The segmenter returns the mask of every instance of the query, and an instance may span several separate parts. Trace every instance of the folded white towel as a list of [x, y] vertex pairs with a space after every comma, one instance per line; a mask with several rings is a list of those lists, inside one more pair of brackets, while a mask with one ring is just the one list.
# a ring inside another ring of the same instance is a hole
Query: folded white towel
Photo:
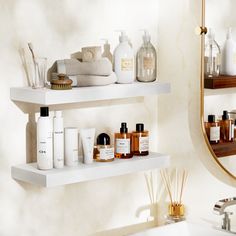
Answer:
[[57, 66], [57, 73], [61, 73], [65, 74], [69, 76], [74, 75], [92, 75], [105, 76], [109, 76], [112, 72], [112, 65], [110, 61], [106, 58], [102, 58], [102, 59], [96, 61], [90, 62], [81, 62], [76, 59], [69, 59], [59, 60], [56, 62]]

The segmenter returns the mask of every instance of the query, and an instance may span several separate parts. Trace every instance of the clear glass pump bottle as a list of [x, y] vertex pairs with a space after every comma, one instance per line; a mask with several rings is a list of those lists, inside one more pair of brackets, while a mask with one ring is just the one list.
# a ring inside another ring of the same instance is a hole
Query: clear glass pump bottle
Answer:
[[221, 52], [220, 48], [218, 44], [215, 40], [215, 37], [211, 29], [210, 28], [207, 37], [207, 42], [205, 46], [205, 49], [204, 68], [205, 77], [216, 77], [220, 75], [221, 56]]
[[144, 30], [143, 40], [143, 44], [137, 53], [137, 59], [136, 57], [137, 67], [137, 80], [141, 82], [151, 82], [156, 80], [157, 72], [156, 66], [157, 64], [156, 59], [157, 61], [157, 56], [156, 51], [154, 47], [151, 43], [150, 41], [151, 37], [150, 36], [146, 30]]

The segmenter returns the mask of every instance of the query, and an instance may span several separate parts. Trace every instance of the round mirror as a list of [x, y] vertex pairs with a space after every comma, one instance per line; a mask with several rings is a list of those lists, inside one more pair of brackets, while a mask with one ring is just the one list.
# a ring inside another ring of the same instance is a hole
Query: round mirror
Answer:
[[203, 38], [202, 42], [203, 46], [202, 55], [202, 114], [204, 135], [208, 146], [213, 156], [219, 165], [229, 174], [236, 179], [236, 13], [235, 15], [236, 4], [236, 0], [205, 0], [203, 3], [202, 27], [206, 26], [207, 32]]

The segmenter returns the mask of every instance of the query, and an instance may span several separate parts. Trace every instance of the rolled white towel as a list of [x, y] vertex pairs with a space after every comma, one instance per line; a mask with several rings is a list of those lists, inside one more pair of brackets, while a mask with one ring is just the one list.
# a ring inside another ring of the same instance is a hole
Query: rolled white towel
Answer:
[[70, 59], [58, 60], [56, 64], [57, 64], [57, 73], [61, 73], [65, 74], [69, 76], [74, 75], [90, 75], [107, 76], [111, 75], [112, 71], [112, 65], [110, 61], [106, 58], [102, 58], [102, 59], [96, 61], [90, 62], [81, 62], [76, 59]]
[[77, 86], [79, 87], [96, 86], [101, 86], [105, 85], [114, 84], [117, 80], [116, 74], [113, 72], [112, 71], [111, 75], [107, 76], [102, 76], [84, 75], [77, 75]]

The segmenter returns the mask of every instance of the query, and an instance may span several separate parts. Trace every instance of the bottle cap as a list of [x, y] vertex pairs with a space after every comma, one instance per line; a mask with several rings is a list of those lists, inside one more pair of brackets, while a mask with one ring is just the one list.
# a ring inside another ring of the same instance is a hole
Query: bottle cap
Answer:
[[208, 122], [210, 123], [214, 123], [215, 121], [215, 115], [208, 115]]
[[128, 133], [127, 123], [123, 122], [121, 124], [120, 133]]
[[222, 121], [223, 120], [228, 120], [229, 118], [229, 116], [228, 111], [223, 111]]
[[144, 44], [145, 43], [150, 42], [151, 38], [150, 35], [147, 30], [141, 30], [144, 32], [143, 39]]
[[97, 140], [97, 145], [110, 145], [110, 139], [109, 135], [106, 134], [106, 133], [102, 133], [98, 135]]
[[49, 108], [47, 107], [40, 107], [40, 116], [43, 117], [48, 117], [49, 115]]
[[55, 117], [62, 117], [62, 111], [55, 111], [54, 113]]
[[119, 41], [120, 43], [125, 42], [127, 41], [128, 43], [128, 36], [127, 36], [125, 31], [124, 30], [120, 30], [117, 32], [121, 32], [121, 35], [119, 37]]
[[234, 121], [234, 125], [236, 126], [236, 118]]
[[144, 130], [144, 124], [140, 123], [139, 123], [137, 124], [136, 125], [136, 132], [143, 132]]

